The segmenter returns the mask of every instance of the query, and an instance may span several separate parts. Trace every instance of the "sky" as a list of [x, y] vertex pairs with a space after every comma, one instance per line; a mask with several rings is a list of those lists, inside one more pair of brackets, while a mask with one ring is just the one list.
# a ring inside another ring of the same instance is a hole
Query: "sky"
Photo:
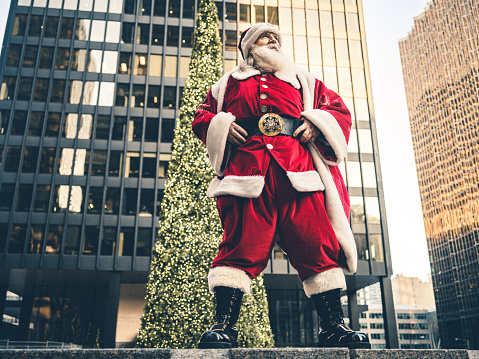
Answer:
[[[426, 0], [363, 0], [364, 18], [376, 123], [378, 135], [379, 151], [386, 206], [388, 229], [394, 274], [402, 274], [406, 276], [416, 276], [426, 280], [430, 270], [415, 167], [403, 79], [399, 53], [398, 40], [407, 36], [413, 25], [413, 18], [420, 14], [425, 6]], [[0, 0], [0, 39], [3, 39], [7, 19], [10, 0]]]

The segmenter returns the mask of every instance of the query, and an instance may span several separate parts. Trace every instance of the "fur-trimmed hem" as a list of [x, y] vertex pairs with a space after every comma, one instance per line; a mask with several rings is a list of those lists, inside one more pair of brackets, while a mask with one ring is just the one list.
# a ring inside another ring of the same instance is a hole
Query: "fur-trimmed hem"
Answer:
[[232, 267], [221, 266], [209, 269], [208, 279], [209, 289], [212, 294], [214, 293], [213, 289], [218, 286], [222, 286], [239, 289], [246, 294], [250, 294], [250, 287], [251, 279], [246, 272], [240, 269]]
[[317, 171], [295, 172], [287, 171], [286, 173], [294, 189], [299, 192], [310, 192], [323, 191], [325, 188], [323, 183]]
[[334, 116], [326, 111], [318, 109], [302, 111], [301, 115], [306, 118], [321, 131], [336, 155], [337, 161], [335, 162], [327, 160], [323, 158], [324, 162], [330, 165], [337, 165], [347, 156], [347, 143], [342, 130]]
[[264, 187], [264, 176], [237, 176], [231, 175], [220, 179], [217, 177], [211, 182], [207, 191], [207, 197], [216, 197], [224, 195], [232, 195], [245, 198], [255, 198], [259, 197]]
[[236, 117], [230, 113], [220, 112], [212, 118], [208, 130], [206, 140], [206, 144], [209, 160], [216, 174], [220, 176], [224, 175], [224, 160], [226, 155], [226, 147], [230, 124], [235, 121]]
[[313, 295], [335, 289], [339, 289], [343, 290], [347, 288], [346, 287], [345, 276], [341, 268], [333, 268], [313, 275], [307, 278], [303, 282], [303, 287], [306, 295], [309, 299]]

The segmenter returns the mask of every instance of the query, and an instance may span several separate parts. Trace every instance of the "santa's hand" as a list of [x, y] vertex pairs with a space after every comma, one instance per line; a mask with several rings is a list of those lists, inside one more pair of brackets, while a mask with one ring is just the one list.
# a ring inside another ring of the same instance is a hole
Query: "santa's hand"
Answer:
[[292, 137], [295, 138], [301, 134], [301, 136], [297, 139], [302, 143], [313, 142], [320, 134], [320, 130], [315, 126], [307, 119], [305, 117], [301, 117], [300, 120], [303, 120], [303, 123], [297, 128]]
[[238, 146], [239, 146], [246, 142], [247, 132], [240, 126], [234, 122], [232, 122], [229, 129], [228, 137], [228, 141]]

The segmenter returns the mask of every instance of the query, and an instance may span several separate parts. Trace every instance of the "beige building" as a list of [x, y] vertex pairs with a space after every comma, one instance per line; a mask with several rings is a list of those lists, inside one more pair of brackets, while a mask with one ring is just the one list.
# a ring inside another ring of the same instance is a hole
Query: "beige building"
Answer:
[[426, 282], [416, 277], [405, 277], [400, 274], [392, 278], [392, 286], [395, 306], [402, 305], [409, 305], [417, 309], [426, 309], [435, 307], [434, 294], [431, 280]]

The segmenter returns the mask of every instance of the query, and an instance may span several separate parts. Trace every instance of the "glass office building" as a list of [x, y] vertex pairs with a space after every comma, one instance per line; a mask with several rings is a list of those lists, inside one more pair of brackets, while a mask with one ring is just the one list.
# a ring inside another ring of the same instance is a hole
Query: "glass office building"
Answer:
[[[197, 2], [189, 0], [13, 0], [8, 19], [0, 66], [0, 310], [4, 310], [0, 336], [23, 340], [75, 342], [82, 345], [125, 346], [132, 343], [139, 324], [152, 246], [157, 232], [159, 208], [163, 193], [176, 118], [191, 54]], [[354, 116], [347, 162], [341, 166], [351, 197], [351, 223], [358, 246], [359, 263], [357, 275], [347, 275], [349, 306], [352, 327], [359, 330], [356, 290], [379, 281], [381, 285], [388, 344], [398, 346], [390, 282], [391, 265], [361, 3], [355, 0], [218, 0], [225, 72], [237, 65], [241, 56], [236, 47], [240, 33], [255, 23], [267, 21], [278, 26], [284, 35], [283, 46], [299, 66], [309, 70], [342, 96]], [[275, 247], [265, 278], [270, 304], [270, 315], [277, 346], [300, 346], [314, 343], [318, 325], [316, 316], [283, 252]]]
[[470, 349], [479, 349], [479, 221], [478, 214], [479, 192], [478, 185], [479, 139], [479, 26], [477, 20], [479, 6], [478, 2], [448, 1], [440, 0], [430, 4], [423, 14], [415, 19], [413, 30], [399, 42], [419, 184], [435, 297], [441, 339], [445, 348], [465, 347], [468, 342]]

